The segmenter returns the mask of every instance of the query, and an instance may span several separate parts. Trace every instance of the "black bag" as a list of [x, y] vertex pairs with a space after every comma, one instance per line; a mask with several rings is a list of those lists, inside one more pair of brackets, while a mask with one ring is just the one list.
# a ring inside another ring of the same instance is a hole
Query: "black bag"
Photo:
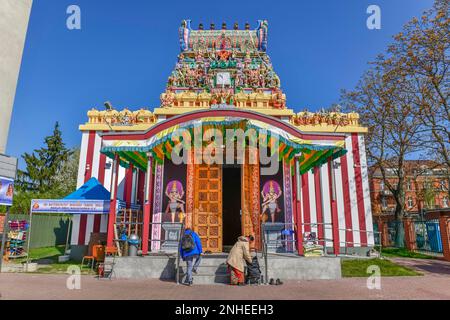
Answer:
[[187, 252], [191, 251], [195, 249], [195, 244], [192, 234], [184, 234], [181, 240], [181, 247], [183, 251]]
[[256, 256], [252, 258], [252, 262], [251, 264], [247, 263], [247, 282], [251, 284], [256, 284], [260, 282], [261, 274], [261, 272], [259, 262], [257, 257]]

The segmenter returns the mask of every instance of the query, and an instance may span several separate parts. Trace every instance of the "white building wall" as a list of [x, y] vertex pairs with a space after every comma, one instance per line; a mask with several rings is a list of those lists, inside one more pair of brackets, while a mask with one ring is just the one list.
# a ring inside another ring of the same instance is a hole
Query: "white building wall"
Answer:
[[1, 0], [0, 3], [0, 100], [0, 153], [6, 153], [6, 147], [11, 117], [22, 58], [23, 51], [32, 4], [32, 0]]

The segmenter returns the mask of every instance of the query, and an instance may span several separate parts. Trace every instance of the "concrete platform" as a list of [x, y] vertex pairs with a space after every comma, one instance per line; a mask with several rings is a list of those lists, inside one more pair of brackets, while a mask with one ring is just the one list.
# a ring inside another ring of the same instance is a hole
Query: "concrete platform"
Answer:
[[[341, 259], [337, 257], [303, 257], [284, 255], [279, 255], [269, 254], [268, 259], [268, 263], [267, 278], [279, 278], [283, 280], [305, 280], [328, 279], [341, 279]], [[170, 281], [175, 281], [176, 277], [176, 257], [172, 255], [160, 255], [158, 256], [130, 257], [119, 257], [115, 259], [114, 274], [116, 278], [129, 279], [158, 279]], [[202, 260], [197, 275], [194, 275], [194, 284], [208, 284], [229, 283], [226, 261], [227, 254], [202, 255]], [[266, 276], [264, 260], [261, 255], [258, 255], [260, 265], [263, 277]], [[185, 263], [180, 261], [180, 282], [184, 281]]]

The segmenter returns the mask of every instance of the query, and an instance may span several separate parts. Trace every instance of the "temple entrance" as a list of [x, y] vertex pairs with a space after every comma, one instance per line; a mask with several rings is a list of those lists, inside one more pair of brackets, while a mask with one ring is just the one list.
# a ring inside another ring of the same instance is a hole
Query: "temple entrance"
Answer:
[[194, 187], [194, 208], [193, 225], [194, 229], [198, 234], [201, 240], [204, 252], [222, 252], [222, 170], [221, 165], [213, 164], [214, 165], [200, 164], [195, 166]]
[[213, 253], [227, 251], [236, 241], [240, 235], [252, 235], [256, 238], [253, 245], [256, 250], [261, 250], [260, 233], [260, 208], [259, 163], [253, 164], [248, 163], [248, 151], [246, 151], [246, 158], [243, 165], [195, 164], [193, 170], [193, 186], [192, 227], [200, 236], [204, 250]]
[[223, 213], [223, 251], [226, 252], [233, 246], [237, 239], [241, 234], [241, 165], [231, 166], [223, 165], [223, 191], [222, 195]]

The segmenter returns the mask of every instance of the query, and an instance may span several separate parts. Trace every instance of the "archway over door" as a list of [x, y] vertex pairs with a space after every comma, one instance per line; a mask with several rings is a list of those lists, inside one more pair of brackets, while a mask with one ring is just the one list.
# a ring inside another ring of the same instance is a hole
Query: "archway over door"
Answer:
[[102, 135], [104, 140], [145, 140], [164, 130], [176, 125], [190, 121], [210, 117], [228, 117], [257, 120], [260, 121], [283, 130], [292, 135], [299, 138], [313, 140], [317, 139], [336, 140], [344, 140], [346, 136], [333, 134], [334, 135], [309, 134], [302, 132], [297, 128], [289, 123], [274, 117], [262, 114], [258, 112], [234, 108], [223, 108], [219, 109], [214, 109], [198, 110], [182, 114], [157, 123], [144, 132], [110, 133], [109, 132]]

